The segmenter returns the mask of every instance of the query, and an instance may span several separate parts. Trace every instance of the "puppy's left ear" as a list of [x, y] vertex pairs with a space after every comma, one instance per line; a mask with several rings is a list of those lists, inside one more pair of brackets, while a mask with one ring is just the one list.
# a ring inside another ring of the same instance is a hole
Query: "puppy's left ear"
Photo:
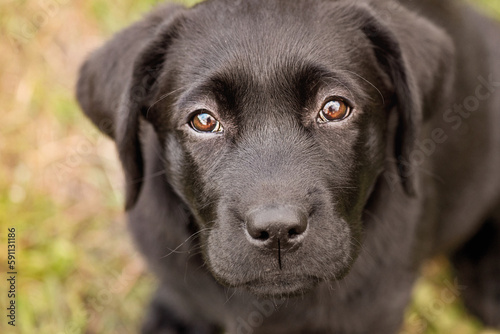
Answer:
[[415, 149], [415, 142], [424, 121], [432, 117], [438, 106], [443, 106], [449, 100], [454, 76], [454, 45], [450, 38], [444, 31], [425, 19], [417, 16], [400, 6], [392, 11], [390, 16], [385, 18], [382, 23], [381, 17], [388, 12], [376, 7], [360, 6], [358, 10], [360, 28], [372, 44], [373, 50], [381, 70], [387, 74], [392, 82], [396, 108], [398, 115], [398, 122], [394, 145], [394, 153], [397, 163], [397, 169], [405, 192], [410, 195], [414, 195], [416, 190], [415, 175], [417, 167], [413, 161], [412, 154]]

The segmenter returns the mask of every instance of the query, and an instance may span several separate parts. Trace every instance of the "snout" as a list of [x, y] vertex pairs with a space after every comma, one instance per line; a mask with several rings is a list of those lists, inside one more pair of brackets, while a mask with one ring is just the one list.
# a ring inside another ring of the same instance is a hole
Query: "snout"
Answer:
[[216, 207], [206, 221], [213, 221], [206, 240], [206, 258], [213, 274], [224, 286], [243, 287], [260, 296], [288, 296], [297, 295], [312, 288], [321, 281], [343, 278], [356, 255], [354, 236], [351, 227], [360, 223], [351, 215], [345, 214], [340, 200], [344, 188], [353, 189], [344, 181], [351, 179], [340, 169], [332, 175], [332, 167], [322, 153], [308, 137], [283, 126], [271, 128], [281, 133], [266, 132], [258, 136], [250, 136], [230, 155], [225, 156], [225, 174], [212, 178], [218, 181], [216, 192], [221, 195], [214, 200]]
[[258, 183], [258, 187], [246, 186], [245, 191], [237, 196], [227, 197], [220, 201], [216, 223], [210, 231], [207, 241], [208, 250], [207, 257], [211, 269], [217, 279], [225, 285], [245, 288], [258, 296], [291, 296], [299, 294], [312, 288], [320, 281], [343, 278], [355, 256], [351, 230], [348, 221], [337, 212], [335, 203], [325, 187], [313, 189], [304, 187], [300, 189], [289, 183], [289, 192], [275, 192], [278, 186], [268, 183], [264, 186]]
[[257, 247], [262, 249], [279, 250], [288, 250], [298, 246], [303, 242], [308, 228], [308, 218], [306, 212], [299, 207], [288, 205], [276, 205], [274, 206], [266, 206], [253, 209], [246, 215], [245, 228], [246, 226], [246, 234], [248, 241]]

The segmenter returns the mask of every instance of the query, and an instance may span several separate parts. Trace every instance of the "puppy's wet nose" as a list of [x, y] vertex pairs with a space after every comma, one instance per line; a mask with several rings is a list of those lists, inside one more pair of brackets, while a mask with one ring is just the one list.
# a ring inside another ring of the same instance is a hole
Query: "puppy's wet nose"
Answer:
[[308, 221], [306, 213], [298, 207], [282, 205], [284, 206], [278, 206], [258, 208], [253, 210], [247, 215], [246, 228], [251, 241], [261, 247], [271, 248], [284, 247], [289, 247], [302, 242], [302, 237], [308, 226]]

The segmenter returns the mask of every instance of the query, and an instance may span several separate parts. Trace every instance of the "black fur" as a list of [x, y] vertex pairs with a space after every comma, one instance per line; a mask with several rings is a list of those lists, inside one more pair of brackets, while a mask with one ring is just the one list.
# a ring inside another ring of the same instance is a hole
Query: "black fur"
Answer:
[[[422, 260], [439, 253], [451, 254], [460, 279], [466, 286], [465, 301], [474, 314], [490, 325], [499, 326], [500, 264], [498, 210], [500, 203], [500, 113], [500, 82], [498, 26], [455, 1], [395, 2], [391, 1], [275, 0], [209, 0], [189, 9], [172, 5], [157, 8], [139, 22], [120, 33], [89, 57], [81, 70], [77, 95], [83, 110], [100, 129], [115, 140], [125, 173], [129, 226], [136, 242], [161, 282], [142, 332], [146, 333], [342, 333], [396, 333]], [[324, 102], [339, 95], [353, 107], [352, 113], [343, 121], [323, 123], [317, 119]], [[223, 125], [223, 133], [197, 133], [189, 124], [197, 110], [208, 110]], [[249, 235], [250, 226], [264, 224], [265, 234]]]

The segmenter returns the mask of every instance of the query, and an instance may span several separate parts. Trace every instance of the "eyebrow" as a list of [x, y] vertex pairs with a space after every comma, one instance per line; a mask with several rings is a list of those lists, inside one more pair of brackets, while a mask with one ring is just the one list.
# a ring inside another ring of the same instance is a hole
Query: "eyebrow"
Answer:
[[251, 81], [248, 75], [238, 70], [233, 70], [228, 73], [213, 73], [200, 78], [198, 82], [193, 84], [191, 88], [181, 94], [176, 104], [179, 109], [189, 109], [201, 101], [216, 101], [219, 105], [231, 106], [235, 104], [239, 91], [251, 89], [243, 86], [251, 86]]
[[[299, 64], [290, 63], [278, 68], [273, 78], [269, 78], [271, 85], [279, 85], [304, 103], [315, 98], [320, 91], [332, 87], [339, 87], [350, 94], [352, 99], [361, 100], [369, 98], [359, 83], [361, 79], [359, 75], [347, 70], [339, 69], [332, 70], [318, 63], [303, 61]], [[187, 110], [194, 107], [202, 101], [213, 101], [229, 109], [233, 108], [246, 93], [256, 91], [255, 82], [252, 77], [254, 73], [248, 69], [236, 68], [212, 73], [200, 78], [198, 83], [194, 83], [192, 88], [181, 94], [176, 104], [179, 109]]]
[[304, 101], [308, 99], [315, 98], [320, 91], [336, 88], [349, 93], [351, 99], [354, 99], [360, 102], [369, 98], [367, 93], [363, 87], [364, 82], [359, 82], [364, 79], [355, 73], [341, 68], [333, 69], [329, 69], [328, 67], [318, 63], [309, 63], [305, 62], [299, 69], [295, 70], [295, 84], [296, 90], [302, 94], [301, 99]]

